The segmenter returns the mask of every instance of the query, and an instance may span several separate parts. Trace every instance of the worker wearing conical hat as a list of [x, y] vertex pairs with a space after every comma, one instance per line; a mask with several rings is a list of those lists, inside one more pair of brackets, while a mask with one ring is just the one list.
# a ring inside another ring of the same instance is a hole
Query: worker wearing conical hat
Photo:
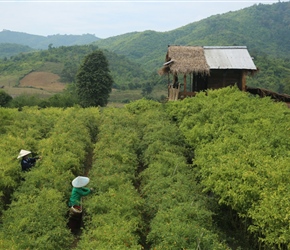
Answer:
[[88, 177], [81, 176], [77, 176], [72, 182], [72, 186], [73, 186], [69, 202], [69, 207], [81, 206], [81, 198], [91, 193], [92, 189], [85, 187], [89, 182], [90, 181]]
[[40, 157], [35, 157], [33, 158], [28, 156], [31, 154], [31, 151], [25, 150], [22, 149], [19, 154], [17, 158], [17, 159], [22, 158], [21, 161], [21, 165], [22, 171], [26, 172], [27, 171], [28, 171], [35, 165], [36, 161], [37, 160], [42, 158]]

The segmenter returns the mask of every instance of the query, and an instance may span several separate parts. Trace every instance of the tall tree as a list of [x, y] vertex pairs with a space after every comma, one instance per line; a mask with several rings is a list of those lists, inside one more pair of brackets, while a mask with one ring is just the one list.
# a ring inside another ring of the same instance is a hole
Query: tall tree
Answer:
[[96, 50], [85, 57], [84, 61], [81, 65], [79, 69], [76, 77], [76, 81], [77, 93], [80, 100], [80, 104], [84, 107], [95, 106], [105, 106], [108, 102], [109, 95], [112, 89], [113, 81], [108, 65], [107, 59], [101, 50]]

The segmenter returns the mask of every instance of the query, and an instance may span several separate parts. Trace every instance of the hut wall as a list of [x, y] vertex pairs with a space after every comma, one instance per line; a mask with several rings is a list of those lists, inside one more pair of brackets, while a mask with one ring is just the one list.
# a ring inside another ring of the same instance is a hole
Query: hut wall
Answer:
[[208, 89], [216, 89], [225, 87], [229, 86], [233, 86], [236, 84], [242, 91], [242, 79], [243, 71], [241, 70], [231, 70], [223, 69], [225, 70], [218, 69], [216, 70], [212, 70], [210, 71], [210, 75], [208, 79]]
[[193, 74], [192, 86], [192, 90], [197, 92], [202, 91], [208, 89], [208, 76], [206, 75], [197, 74]]

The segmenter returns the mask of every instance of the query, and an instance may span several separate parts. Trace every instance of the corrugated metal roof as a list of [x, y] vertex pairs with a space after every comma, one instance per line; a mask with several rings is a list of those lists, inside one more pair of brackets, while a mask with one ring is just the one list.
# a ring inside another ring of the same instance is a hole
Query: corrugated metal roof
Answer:
[[210, 69], [240, 69], [257, 70], [257, 69], [248, 51], [246, 46], [203, 46], [206, 60], [208, 65], [209, 65]]

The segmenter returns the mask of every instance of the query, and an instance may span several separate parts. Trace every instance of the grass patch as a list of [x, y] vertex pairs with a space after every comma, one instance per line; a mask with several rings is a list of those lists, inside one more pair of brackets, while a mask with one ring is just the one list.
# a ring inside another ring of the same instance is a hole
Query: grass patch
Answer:
[[119, 90], [113, 89], [111, 93], [109, 98], [109, 102], [118, 103], [123, 103], [127, 101], [132, 101], [142, 99], [141, 90], [142, 89], [130, 90]]
[[12, 76], [8, 75], [10, 76], [1, 75], [0, 78], [0, 86], [11, 87], [15, 86], [16, 84], [16, 82], [17, 84], [19, 80], [19, 76]]
[[168, 95], [168, 90], [167, 85], [159, 85], [155, 86], [155, 87], [151, 94], [154, 99], [159, 100], [163, 98], [161, 97], [167, 97]]
[[23, 94], [28, 95], [35, 95], [39, 97], [40, 98], [46, 98], [51, 96], [56, 93], [52, 93], [44, 90], [33, 88], [28, 88], [10, 87], [5, 87], [3, 90], [8, 94], [12, 96], [13, 97], [15, 97]]

